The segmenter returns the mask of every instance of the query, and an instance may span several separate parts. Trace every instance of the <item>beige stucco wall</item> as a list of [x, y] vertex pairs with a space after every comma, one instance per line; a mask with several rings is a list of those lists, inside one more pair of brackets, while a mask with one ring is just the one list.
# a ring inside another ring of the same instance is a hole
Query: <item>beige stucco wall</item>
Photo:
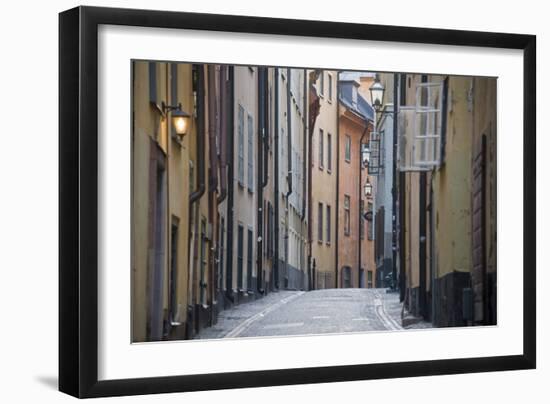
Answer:
[[[150, 155], [151, 143], [156, 142], [166, 154], [167, 162], [167, 193], [165, 214], [163, 219], [166, 232], [164, 257], [163, 310], [168, 310], [169, 288], [168, 265], [170, 258], [170, 226], [174, 216], [179, 219], [179, 234], [177, 248], [177, 303], [180, 308], [179, 320], [185, 323], [185, 308], [187, 303], [188, 255], [188, 231], [189, 159], [190, 139], [196, 138], [196, 126], [193, 122], [187, 135], [180, 144], [170, 139], [171, 128], [168, 119], [163, 119], [158, 109], [152, 106], [149, 101], [149, 62], [134, 62], [133, 69], [134, 78], [133, 85], [132, 181], [132, 333], [134, 341], [143, 341], [147, 338], [148, 294], [148, 278], [154, 251], [150, 249], [149, 209], [151, 195], [149, 189], [151, 156]], [[184, 111], [192, 111], [191, 66], [182, 64], [177, 67], [178, 81], [178, 101], [182, 102]], [[157, 63], [157, 74], [158, 100], [167, 102], [171, 100], [169, 86], [169, 65], [165, 63]]]
[[471, 165], [473, 123], [472, 116], [472, 106], [470, 101], [473, 79], [468, 77], [450, 76], [449, 81], [447, 130], [446, 135], [445, 160], [443, 165], [433, 173], [432, 182], [434, 194], [435, 224], [436, 276], [441, 277], [453, 271], [470, 272], [472, 265], [471, 214], [472, 169]]
[[[233, 287], [236, 291], [238, 287], [238, 275], [237, 268], [238, 226], [243, 225], [243, 288], [246, 289], [247, 281], [247, 258], [248, 230], [251, 229], [254, 238], [253, 242], [252, 273], [255, 278], [256, 274], [256, 209], [257, 182], [256, 177], [258, 168], [255, 156], [253, 165], [254, 177], [254, 192], [248, 192], [248, 161], [249, 157], [248, 150], [248, 126], [247, 121], [249, 113], [253, 118], [254, 140], [253, 149], [256, 154], [257, 146], [257, 68], [251, 69], [245, 66], [234, 66], [234, 95], [235, 99], [234, 108], [234, 176], [233, 181], [234, 191], [234, 226], [233, 247], [234, 251], [233, 260]], [[239, 185], [238, 172], [238, 128], [239, 104], [244, 108], [244, 187]]]

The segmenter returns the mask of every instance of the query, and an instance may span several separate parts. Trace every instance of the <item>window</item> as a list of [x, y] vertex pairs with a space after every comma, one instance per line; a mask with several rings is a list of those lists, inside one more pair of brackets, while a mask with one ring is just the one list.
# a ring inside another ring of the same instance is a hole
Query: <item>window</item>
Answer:
[[332, 81], [333, 79], [332, 74], [328, 74], [328, 101], [331, 102], [332, 100], [333, 93], [332, 92]]
[[415, 134], [413, 146], [413, 165], [433, 167], [439, 164], [440, 156], [441, 115], [442, 103], [442, 83], [422, 83], [417, 85], [416, 92], [416, 113]]
[[[367, 221], [367, 236], [368, 240], [373, 240], [374, 238], [374, 230], [373, 221]], [[373, 204], [372, 202], [368, 202], [367, 207], [368, 205], [368, 211], [372, 212], [373, 210]]]
[[247, 171], [248, 179], [248, 190], [253, 193], [254, 189], [254, 156], [255, 156], [253, 148], [254, 144], [254, 134], [253, 119], [251, 115], [248, 115], [248, 173]]
[[324, 131], [321, 129], [319, 129], [319, 159], [318, 166], [319, 164], [319, 169], [323, 169], [324, 163]]
[[321, 243], [323, 239], [323, 205], [322, 203], [318, 203], [318, 242]]
[[368, 288], [372, 288], [373, 286], [373, 272], [372, 270], [368, 270], [367, 275], [367, 286]]
[[328, 133], [327, 136], [327, 171], [330, 173], [332, 169], [332, 137], [330, 133]]
[[238, 115], [238, 182], [240, 186], [244, 186], [244, 108], [239, 104]]
[[247, 286], [248, 290], [252, 290], [253, 289], [252, 280], [252, 275], [253, 267], [252, 269], [253, 257], [253, 233], [252, 229], [248, 228], [247, 241]]
[[345, 160], [348, 162], [350, 162], [351, 158], [351, 138], [350, 136], [346, 134], [345, 137]]
[[332, 206], [328, 205], [326, 207], [326, 243], [329, 244], [330, 244], [331, 240], [331, 207]]
[[237, 250], [237, 276], [238, 288], [242, 290], [243, 284], [243, 230], [243, 226], [238, 224]]
[[350, 234], [350, 196], [348, 195], [344, 195], [344, 234], [347, 236], [351, 235]]
[[324, 94], [324, 71], [321, 71], [321, 73], [319, 79], [319, 94], [322, 98]]
[[443, 111], [443, 83], [423, 82], [415, 85], [415, 105], [401, 107], [398, 116], [398, 137], [397, 152], [400, 171], [425, 171], [441, 165], [441, 143], [443, 120], [446, 115]]

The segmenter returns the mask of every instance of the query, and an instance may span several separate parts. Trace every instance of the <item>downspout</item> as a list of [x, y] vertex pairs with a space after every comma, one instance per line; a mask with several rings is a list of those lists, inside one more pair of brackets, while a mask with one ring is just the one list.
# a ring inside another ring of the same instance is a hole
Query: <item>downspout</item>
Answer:
[[397, 218], [397, 200], [398, 196], [397, 179], [397, 150], [398, 112], [398, 92], [399, 74], [395, 72], [394, 77], [393, 106], [393, 123], [392, 156], [392, 210], [391, 214], [392, 220], [392, 268], [393, 288], [394, 290], [398, 289], [397, 272]]
[[265, 67], [258, 67], [257, 72], [258, 97], [257, 98], [258, 106], [257, 157], [258, 161], [257, 178], [258, 185], [257, 200], [257, 244], [256, 263], [257, 273], [256, 288], [259, 293], [263, 295], [264, 291], [262, 286], [263, 256], [263, 208], [263, 189], [265, 186], [264, 159], [265, 131], [265, 86], [264, 79]]
[[227, 98], [224, 108], [227, 113], [227, 118], [225, 123], [225, 127], [227, 131], [227, 140], [228, 184], [226, 209], [227, 229], [227, 240], [226, 279], [226, 298], [232, 303], [234, 303], [233, 288], [233, 256], [234, 218], [233, 214], [234, 196], [234, 106], [235, 102], [234, 87], [234, 66], [227, 66], [228, 72], [228, 81], [224, 85], [227, 91]]
[[[306, 69], [303, 69], [303, 106], [302, 113], [303, 129], [302, 166], [302, 205], [301, 220], [302, 228], [305, 224], [304, 222], [306, 211], [306, 196], [307, 192], [306, 188], [307, 184], [306, 167], [306, 163], [308, 158], [307, 153], [307, 135], [308, 131], [307, 112], [307, 73]], [[302, 234], [306, 233], [306, 238], [309, 230], [309, 223], [308, 221], [306, 232], [302, 232]], [[301, 260], [300, 265], [304, 265], [303, 260]], [[306, 245], [308, 245], [308, 241], [306, 239]], [[310, 284], [308, 288], [311, 289]], [[307, 280], [311, 283], [310, 279]], [[302, 247], [300, 251], [303, 251]], [[299, 268], [302, 270], [304, 268]], [[302, 286], [305, 288], [305, 285]]]
[[287, 177], [288, 189], [286, 194], [287, 204], [288, 206], [288, 199], [292, 192], [292, 131], [291, 108], [291, 69], [287, 67], [287, 103], [286, 101], [287, 117]]
[[337, 97], [336, 120], [337, 124], [336, 139], [336, 203], [335, 226], [336, 226], [335, 247], [335, 280], [334, 284], [335, 288], [338, 288], [339, 278], [339, 262], [338, 258], [339, 242], [339, 206], [340, 196], [339, 192], [340, 174], [340, 119], [339, 121], [340, 113], [339, 111], [340, 107], [340, 72], [337, 72], [337, 92], [336, 90]]
[[279, 69], [274, 67], [274, 103], [275, 107], [274, 116], [274, 252], [275, 258], [273, 264], [273, 274], [274, 280], [273, 284], [275, 289], [279, 290], [279, 228], [280, 224], [279, 211], [279, 180], [280, 182], [279, 173]]
[[361, 236], [361, 232], [364, 231], [363, 226], [362, 217], [363, 213], [361, 210], [362, 192], [361, 194], [362, 182], [362, 172], [363, 168], [362, 153], [362, 149], [363, 141], [368, 129], [369, 123], [368, 119], [366, 119], [366, 125], [364, 130], [361, 136], [359, 146], [359, 163], [358, 167], [359, 173], [358, 196], [358, 209], [359, 213], [358, 218], [359, 222], [358, 241], [358, 288], [360, 288], [361, 276], [362, 254], [362, 242], [364, 238], [365, 234], [363, 232], [363, 239]]
[[289, 209], [289, 198], [292, 193], [292, 131], [291, 108], [291, 69], [287, 67], [287, 98], [286, 102], [287, 116], [287, 181], [288, 187], [286, 195], [286, 218], [285, 251], [285, 259], [286, 275], [288, 278], [289, 243], [290, 212]]
[[197, 172], [198, 180], [197, 189], [192, 192], [189, 198], [190, 207], [204, 195], [205, 191], [205, 159], [200, 157], [204, 157], [205, 141], [205, 133], [204, 112], [205, 108], [204, 103], [204, 73], [203, 68], [200, 64], [198, 67], [198, 77], [197, 100], [197, 118], [198, 122], [197, 133], [197, 160], [198, 168]]
[[[209, 264], [208, 283], [204, 290], [210, 290], [211, 306], [213, 306], [216, 299], [215, 293], [216, 277], [216, 260], [218, 252], [218, 247], [217, 214], [217, 200], [218, 170], [218, 159], [216, 147], [216, 139], [219, 135], [218, 112], [218, 105], [219, 95], [216, 91], [216, 65], [208, 65], [207, 70], [208, 85], [207, 83], [208, 114], [209, 144], [209, 154], [210, 160], [209, 175], [208, 208], [210, 227], [210, 233], [209, 238], [210, 242], [209, 257]], [[214, 320], [214, 311], [213, 308], [209, 311], [210, 317], [210, 325], [212, 325]]]
[[[311, 183], [312, 179], [312, 135], [314, 128], [314, 123], [310, 128], [310, 113], [311, 113], [309, 96], [311, 91], [306, 91], [306, 87], [304, 84], [304, 96], [307, 107], [306, 112], [306, 118], [305, 120], [307, 127], [306, 133], [308, 134], [308, 143], [307, 160], [309, 164], [307, 166], [307, 197], [308, 213], [307, 243], [308, 247], [307, 266], [309, 277], [309, 283], [310, 281], [309, 290], [315, 289], [315, 285], [313, 281], [312, 256], [312, 193], [311, 195], [312, 185]], [[304, 81], [309, 81], [309, 75], [304, 76], [308, 79]], [[313, 83], [309, 83], [311, 87]]]
[[[196, 238], [200, 236], [198, 231], [199, 225], [199, 218], [193, 216], [194, 204], [205, 194], [205, 180], [204, 151], [205, 147], [204, 140], [205, 135], [204, 110], [204, 74], [203, 67], [199, 65], [195, 65], [197, 73], [197, 134], [197, 162], [198, 166], [197, 173], [197, 189], [194, 190], [189, 197], [189, 217], [194, 219], [194, 230], [195, 238], [189, 238], [189, 246], [188, 250], [194, 249], [193, 254], [189, 253], [189, 259], [195, 260], [197, 255]], [[188, 302], [190, 303], [188, 307], [188, 317], [187, 336], [192, 337], [194, 333], [195, 319], [193, 313], [193, 302], [194, 279], [191, 271], [195, 269], [192, 260], [189, 265], [188, 276]]]
[[227, 169], [228, 171], [227, 162], [228, 161], [227, 142], [228, 131], [227, 124], [227, 106], [221, 103], [226, 102], [227, 96], [226, 80], [227, 70], [227, 66], [221, 65], [218, 79], [218, 83], [220, 95], [217, 99], [217, 109], [219, 112], [219, 118], [217, 121], [217, 131], [219, 138], [220, 149], [219, 160], [220, 191], [216, 201], [219, 206], [227, 197]]
[[307, 135], [308, 131], [307, 112], [307, 72], [304, 68], [303, 73], [304, 80], [303, 81], [303, 114], [302, 118], [303, 122], [303, 155], [304, 153], [302, 165], [303, 181], [302, 188], [303, 192], [302, 199], [302, 209], [301, 216], [302, 222], [305, 218], [306, 208], [306, 192], [307, 176], [305, 175], [306, 171], [306, 167], [307, 157], [306, 153], [307, 147]]

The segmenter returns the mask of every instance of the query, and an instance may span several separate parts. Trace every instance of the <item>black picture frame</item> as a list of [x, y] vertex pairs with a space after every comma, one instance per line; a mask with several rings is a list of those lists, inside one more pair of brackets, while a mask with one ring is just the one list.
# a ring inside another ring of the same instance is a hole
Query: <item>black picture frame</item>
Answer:
[[[536, 368], [536, 59], [536, 36], [527, 35], [313, 21], [144, 10], [78, 7], [59, 14], [59, 296], [59, 387], [61, 391], [80, 398], [191, 391], [360, 380], [525, 369]], [[98, 138], [98, 28], [99, 24], [304, 36], [413, 43], [518, 49], [523, 51], [524, 70], [523, 83], [523, 176], [524, 180], [523, 197], [523, 353], [519, 355], [473, 358], [290, 369], [98, 381]]]

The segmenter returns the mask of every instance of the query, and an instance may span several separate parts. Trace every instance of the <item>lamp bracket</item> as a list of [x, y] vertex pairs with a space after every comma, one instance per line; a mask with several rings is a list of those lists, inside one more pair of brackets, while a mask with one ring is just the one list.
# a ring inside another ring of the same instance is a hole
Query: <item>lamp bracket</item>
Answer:
[[175, 105], [169, 105], [162, 101], [161, 106], [161, 112], [164, 118], [165, 117], [166, 117], [167, 112], [174, 110], [182, 110], [182, 104], [180, 103], [174, 106]]

